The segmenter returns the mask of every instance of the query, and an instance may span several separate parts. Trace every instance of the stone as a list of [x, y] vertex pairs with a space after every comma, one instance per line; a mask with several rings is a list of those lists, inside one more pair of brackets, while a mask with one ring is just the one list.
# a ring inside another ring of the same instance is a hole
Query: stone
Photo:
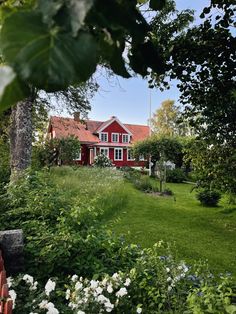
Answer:
[[12, 230], [0, 231], [0, 249], [2, 250], [5, 267], [8, 276], [10, 275], [14, 275], [22, 271], [23, 271], [24, 266], [23, 249], [24, 244], [23, 243], [23, 232], [20, 228], [16, 230]]

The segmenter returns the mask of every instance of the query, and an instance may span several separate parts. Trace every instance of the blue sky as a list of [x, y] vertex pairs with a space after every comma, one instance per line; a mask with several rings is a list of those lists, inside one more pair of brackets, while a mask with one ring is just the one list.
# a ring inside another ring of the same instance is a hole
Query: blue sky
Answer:
[[[149, 108], [150, 90], [146, 81], [139, 77], [126, 79], [116, 76], [109, 80], [101, 74], [98, 74], [98, 82], [100, 85], [100, 90], [91, 101], [92, 109], [89, 115], [89, 119], [100, 120], [105, 120], [114, 115], [118, 117], [123, 123], [146, 124], [149, 116]], [[173, 82], [170, 90], [162, 92], [153, 89], [151, 93], [152, 113], [159, 107], [162, 101], [168, 99], [172, 99], [178, 102], [179, 93], [176, 87], [176, 82]], [[198, 23], [199, 19], [199, 15], [204, 7], [209, 4], [209, 0], [176, 0], [176, 5], [178, 10], [188, 9], [194, 9], [196, 18], [195, 23]]]

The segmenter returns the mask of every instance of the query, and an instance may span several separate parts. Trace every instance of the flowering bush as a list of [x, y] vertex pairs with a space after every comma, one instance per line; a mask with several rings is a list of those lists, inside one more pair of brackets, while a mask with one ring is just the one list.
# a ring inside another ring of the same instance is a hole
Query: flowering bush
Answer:
[[[235, 293], [230, 276], [223, 276], [216, 278], [208, 271], [205, 264], [192, 267], [187, 266], [184, 262], [176, 262], [172, 256], [159, 256], [152, 250], [146, 248], [138, 260], [135, 267], [125, 273], [119, 272], [115, 273], [111, 276], [106, 274], [100, 280], [96, 279], [91, 280], [75, 275], [71, 276], [64, 289], [58, 288], [55, 280], [49, 279], [44, 287], [39, 285], [32, 276], [26, 275], [18, 276], [16, 279], [8, 278], [8, 282], [10, 287], [10, 293], [14, 301], [15, 313], [21, 313], [38, 314], [42, 313], [53, 314], [73, 314], [126, 313], [132, 314], [139, 313], [173, 313], [178, 314], [182, 313], [191, 314], [193, 313], [232, 314], [236, 313], [236, 306], [233, 302]], [[155, 248], [160, 248], [160, 244], [156, 244]]]
[[106, 275], [102, 280], [92, 280], [84, 279], [75, 275], [71, 278], [73, 283], [70, 289], [67, 289], [66, 296], [69, 301], [69, 307], [76, 313], [101, 313], [108, 312], [127, 313], [131, 313], [132, 309], [132, 303], [128, 294], [128, 289], [131, 283], [131, 279], [127, 277], [127, 278], [121, 273], [115, 273], [111, 276]]
[[94, 159], [94, 164], [92, 164], [96, 167], [100, 167], [103, 168], [108, 167], [112, 167], [113, 165], [111, 160], [105, 155], [103, 154], [99, 154], [101, 155], [97, 155]]

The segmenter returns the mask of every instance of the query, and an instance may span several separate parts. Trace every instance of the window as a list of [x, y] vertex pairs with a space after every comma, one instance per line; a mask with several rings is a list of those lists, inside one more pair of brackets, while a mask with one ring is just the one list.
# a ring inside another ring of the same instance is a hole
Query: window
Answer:
[[100, 154], [102, 154], [108, 157], [109, 157], [109, 148], [100, 148]]
[[112, 133], [112, 142], [119, 142], [119, 133]]
[[125, 143], [129, 143], [129, 135], [127, 134], [123, 134], [122, 137], [122, 142]]
[[144, 161], [145, 160], [144, 155], [140, 155], [139, 157], [139, 161]]
[[121, 148], [115, 148], [114, 155], [114, 160], [123, 160], [123, 149]]
[[77, 161], [81, 161], [81, 149], [80, 151], [74, 160]]
[[107, 132], [103, 132], [101, 133], [100, 134], [100, 138], [101, 142], [108, 142], [108, 133]]
[[133, 150], [129, 149], [127, 151], [127, 160], [131, 160], [129, 161], [134, 160], [132, 153], [132, 151]]

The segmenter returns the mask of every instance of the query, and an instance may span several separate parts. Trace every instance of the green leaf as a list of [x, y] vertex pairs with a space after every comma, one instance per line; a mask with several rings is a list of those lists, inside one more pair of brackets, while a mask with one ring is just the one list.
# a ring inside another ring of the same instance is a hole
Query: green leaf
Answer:
[[12, 68], [8, 66], [1, 66], [0, 69], [0, 112], [4, 111], [6, 109], [15, 103], [27, 97], [29, 92], [29, 89], [21, 82], [20, 82]]
[[73, 35], [77, 35], [77, 34], [84, 22], [84, 20], [94, 1], [95, 0], [79, 0], [81, 1], [75, 0], [70, 0], [68, 5], [70, 9], [71, 24]]
[[64, 1], [62, 0], [51, 1], [45, 0], [38, 0], [38, 8], [40, 12], [41, 12], [43, 16], [43, 20], [48, 24], [51, 25], [53, 24], [52, 19], [58, 12], [61, 8], [63, 5]]
[[149, 3], [150, 8], [156, 11], [158, 10], [162, 10], [166, 4], [166, 0], [150, 0], [150, 5]]
[[38, 88], [44, 89], [49, 92], [65, 89], [70, 85], [82, 81], [86, 81], [92, 75], [96, 68], [97, 60], [97, 44], [94, 38], [91, 34], [81, 31], [75, 39], [69, 33], [59, 33], [58, 29], [50, 29], [43, 23], [41, 14], [30, 12], [17, 12], [8, 17], [2, 27], [2, 47], [5, 58], [10, 64], [13, 64], [17, 72], [22, 79], [32, 84]]

